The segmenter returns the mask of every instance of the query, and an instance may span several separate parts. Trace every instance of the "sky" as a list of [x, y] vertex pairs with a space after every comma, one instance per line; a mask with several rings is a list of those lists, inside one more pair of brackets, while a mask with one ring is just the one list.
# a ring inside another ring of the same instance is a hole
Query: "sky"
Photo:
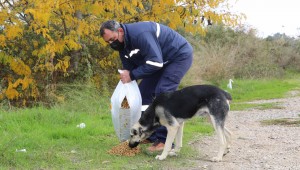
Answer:
[[270, 35], [273, 35], [277, 33], [284, 33], [289, 36], [296, 37], [300, 35], [300, 18], [299, 20], [300, 14], [300, 0], [241, 0], [232, 0], [232, 9], [237, 12], [244, 13], [247, 17], [245, 24], [250, 26], [258, 30], [258, 36], [262, 37], [266, 37]]

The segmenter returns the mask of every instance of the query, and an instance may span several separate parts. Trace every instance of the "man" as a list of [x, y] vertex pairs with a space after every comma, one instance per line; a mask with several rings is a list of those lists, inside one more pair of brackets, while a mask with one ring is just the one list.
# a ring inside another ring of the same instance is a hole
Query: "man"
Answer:
[[[120, 76], [122, 82], [127, 83], [133, 80], [143, 79], [142, 80], [139, 85], [142, 98], [142, 111], [144, 111], [151, 102], [155, 96], [163, 92], [174, 91], [178, 88], [181, 80], [191, 66], [193, 58], [193, 49], [186, 39], [169, 27], [153, 22], [140, 22], [128, 24], [120, 24], [112, 19], [101, 24], [100, 34], [105, 41], [110, 44], [112, 49], [119, 51], [121, 62], [122, 60], [123, 70]], [[159, 127], [148, 140], [154, 144], [147, 149], [150, 151], [158, 151], [163, 150], [164, 144], [166, 139], [167, 131], [165, 127]]]

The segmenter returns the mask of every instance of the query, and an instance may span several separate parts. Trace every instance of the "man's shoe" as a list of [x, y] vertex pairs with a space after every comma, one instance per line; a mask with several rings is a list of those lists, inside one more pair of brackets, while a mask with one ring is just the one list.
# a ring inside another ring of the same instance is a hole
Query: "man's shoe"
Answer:
[[147, 144], [152, 143], [150, 140], [146, 139], [142, 141], [141, 140], [140, 144]]
[[151, 146], [146, 149], [151, 152], [160, 151], [162, 151], [164, 148], [165, 144], [161, 142], [156, 142]]

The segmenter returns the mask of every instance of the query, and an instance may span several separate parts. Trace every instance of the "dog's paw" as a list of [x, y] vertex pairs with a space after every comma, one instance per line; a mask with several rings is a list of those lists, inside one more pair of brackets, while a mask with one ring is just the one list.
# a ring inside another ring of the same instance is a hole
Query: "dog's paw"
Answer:
[[168, 152], [168, 156], [177, 156], [177, 154], [176, 150], [172, 149], [172, 150]]
[[166, 159], [166, 156], [161, 155], [157, 155], [155, 158], [155, 159], [162, 160]]
[[213, 162], [218, 162], [222, 161], [222, 156], [221, 158], [219, 157], [214, 157], [210, 160]]
[[177, 153], [179, 153], [181, 149], [181, 147], [176, 147], [176, 145], [174, 149], [171, 150], [173, 150]]

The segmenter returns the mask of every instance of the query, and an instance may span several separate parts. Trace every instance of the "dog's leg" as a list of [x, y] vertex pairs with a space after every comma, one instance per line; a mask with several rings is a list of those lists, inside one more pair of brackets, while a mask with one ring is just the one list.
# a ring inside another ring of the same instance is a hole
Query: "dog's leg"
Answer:
[[171, 156], [176, 156], [177, 154], [178, 153], [179, 153], [182, 146], [183, 130], [184, 126], [184, 122], [183, 122], [178, 125], [180, 125], [175, 138], [175, 148], [170, 151], [168, 155]]
[[224, 128], [225, 132], [224, 130], [225, 134], [226, 142], [226, 149], [224, 155], [225, 155], [230, 152], [231, 139], [232, 133], [233, 132], [229, 131], [225, 126]]
[[226, 139], [224, 132], [224, 130], [221, 126], [217, 126], [217, 133], [219, 141], [219, 150], [217, 156], [212, 158], [213, 163], [214, 162], [217, 162], [222, 161], [223, 156], [225, 152], [227, 144]]
[[176, 144], [175, 147], [175, 151], [178, 151], [176, 150], [180, 151], [180, 149], [182, 146], [183, 131], [184, 126], [184, 122], [183, 122], [178, 125], [180, 125], [178, 130], [177, 133], [175, 143]]
[[218, 137], [219, 143], [220, 147], [219, 145], [219, 150], [217, 156], [212, 158], [212, 159], [213, 162], [217, 162], [222, 161], [223, 155], [225, 151], [227, 144], [225, 135], [224, 128], [219, 125], [216, 121], [214, 117], [215, 116], [210, 115], [211, 119]]
[[163, 151], [161, 155], [158, 155], [157, 154], [156, 159], [162, 160], [166, 159], [166, 158], [168, 155], [169, 151], [171, 151], [173, 140], [174, 142], [175, 136], [177, 133], [179, 126], [177, 122], [177, 125], [167, 126], [166, 127], [168, 131], [166, 140], [165, 145]]

